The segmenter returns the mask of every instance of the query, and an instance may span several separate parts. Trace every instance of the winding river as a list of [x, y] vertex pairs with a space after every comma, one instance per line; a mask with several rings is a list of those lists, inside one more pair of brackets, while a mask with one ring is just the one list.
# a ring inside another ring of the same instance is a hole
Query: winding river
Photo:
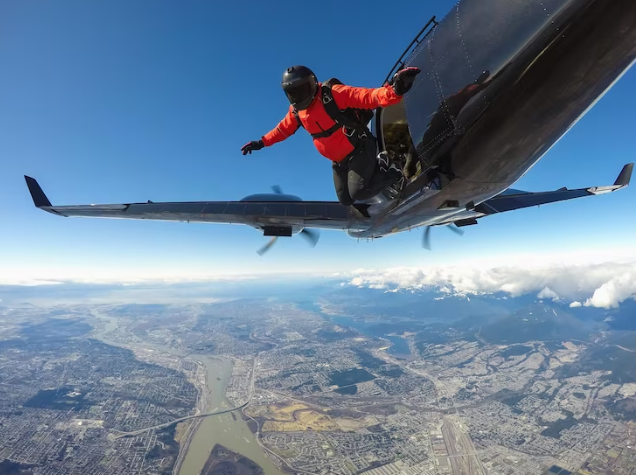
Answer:
[[[199, 475], [205, 464], [214, 446], [218, 443], [229, 449], [246, 457], [258, 464], [263, 470], [265, 475], [284, 475], [264, 453], [248, 426], [237, 411], [236, 412], [203, 418], [190, 442], [179, 471], [177, 475]], [[225, 397], [226, 388], [232, 372], [232, 364], [229, 360], [208, 355], [189, 355], [189, 357], [205, 366], [207, 373], [206, 377], [207, 403], [206, 411], [212, 412], [233, 407]], [[95, 312], [95, 316], [106, 322], [105, 327], [100, 331], [91, 336], [109, 345], [123, 346], [107, 339], [106, 335], [118, 327], [117, 318]], [[184, 357], [172, 348], [148, 343], [147, 347], [169, 353], [179, 357]]]

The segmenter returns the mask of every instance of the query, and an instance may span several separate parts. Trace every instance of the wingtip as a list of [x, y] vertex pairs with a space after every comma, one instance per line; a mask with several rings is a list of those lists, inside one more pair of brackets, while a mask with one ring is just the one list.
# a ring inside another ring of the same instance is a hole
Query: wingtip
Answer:
[[619, 175], [614, 184], [616, 186], [628, 186], [630, 182], [634, 166], [633, 162], [625, 165], [621, 171]]
[[51, 203], [36, 180], [33, 178], [25, 175], [24, 177], [35, 206], [39, 208], [48, 207], [52, 207]]

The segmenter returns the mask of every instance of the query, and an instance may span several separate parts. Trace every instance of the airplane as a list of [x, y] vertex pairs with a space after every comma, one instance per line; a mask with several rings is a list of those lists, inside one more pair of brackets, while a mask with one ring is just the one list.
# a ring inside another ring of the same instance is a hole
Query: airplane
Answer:
[[335, 201], [304, 201], [275, 187], [272, 193], [250, 195], [238, 201], [184, 202], [158, 202], [93, 205], [53, 206], [35, 179], [24, 176], [36, 207], [59, 216], [114, 218], [241, 224], [251, 226], [274, 238], [257, 252], [264, 254], [279, 237], [301, 234], [314, 246], [318, 239], [317, 229], [345, 230], [352, 238], [378, 238], [425, 225], [422, 245], [430, 249], [430, 227], [447, 226], [454, 230], [478, 223], [481, 218], [508, 211], [617, 191], [629, 185], [634, 163], [625, 165], [613, 185], [532, 193], [511, 188], [631, 67], [636, 59], [636, 1], [627, 0], [462, 0], [440, 22], [433, 16], [402, 54], [387, 76], [385, 83], [400, 68], [414, 66], [422, 69], [412, 89], [399, 104], [375, 111], [369, 126], [378, 140], [378, 148], [404, 163], [409, 180], [400, 194], [388, 189], [369, 200], [346, 207]]

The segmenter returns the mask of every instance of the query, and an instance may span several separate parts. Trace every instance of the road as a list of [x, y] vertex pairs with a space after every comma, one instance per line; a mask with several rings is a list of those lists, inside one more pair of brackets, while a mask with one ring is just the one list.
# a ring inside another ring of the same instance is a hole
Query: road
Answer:
[[113, 437], [117, 438], [121, 438], [126, 437], [135, 436], [147, 431], [155, 429], [159, 429], [171, 426], [171, 425], [188, 420], [208, 417], [227, 413], [242, 409], [247, 406], [247, 402], [239, 406], [233, 408], [220, 411], [206, 413], [188, 416], [181, 418], [168, 422], [145, 428], [130, 432], [124, 432], [113, 430], [113, 432], [120, 432]]
[[243, 409], [248, 405], [252, 398], [254, 393], [254, 383], [257, 358], [254, 358], [253, 363], [252, 372], [248, 397], [246, 402], [242, 404], [229, 409], [218, 411], [192, 415], [177, 419], [164, 423], [130, 432], [125, 432], [114, 430], [112, 431], [117, 433], [114, 436], [115, 439], [135, 436], [150, 430], [165, 428], [178, 423], [189, 420], [197, 419], [224, 414]]

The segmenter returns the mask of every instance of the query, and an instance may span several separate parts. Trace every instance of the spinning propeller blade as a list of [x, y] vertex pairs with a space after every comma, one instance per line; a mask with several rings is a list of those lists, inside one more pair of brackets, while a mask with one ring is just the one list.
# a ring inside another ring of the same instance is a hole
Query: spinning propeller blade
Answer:
[[431, 250], [430, 243], [430, 233], [431, 227], [427, 226], [425, 230], [424, 230], [422, 242], [422, 247], [428, 250]]
[[[422, 247], [428, 250], [431, 250], [430, 239], [431, 226], [427, 226], [423, 233], [422, 243]], [[465, 231], [462, 230], [453, 223], [444, 226], [462, 237]]]
[[278, 238], [276, 235], [256, 252], [261, 256], [268, 252], [277, 240]]
[[447, 228], [459, 235], [463, 237], [464, 231], [459, 228], [456, 224], [452, 223], [451, 224], [447, 226]]
[[317, 230], [315, 230], [304, 228], [300, 233], [309, 243], [312, 247], [315, 247], [320, 237], [320, 232]]
[[[320, 237], [320, 231], [304, 228], [298, 233], [303, 236], [312, 247], [315, 247]], [[268, 252], [277, 240], [278, 236], [275, 236], [256, 252], [261, 256]], [[281, 195], [284, 193], [279, 185], [275, 185], [271, 187], [274, 194]]]

